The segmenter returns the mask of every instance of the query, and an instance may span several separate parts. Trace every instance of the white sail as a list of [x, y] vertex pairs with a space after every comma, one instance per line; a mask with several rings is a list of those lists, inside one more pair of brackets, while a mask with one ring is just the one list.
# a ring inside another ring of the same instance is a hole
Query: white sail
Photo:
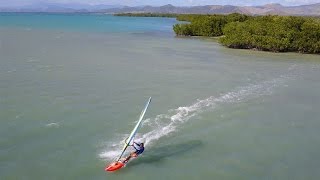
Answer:
[[145, 106], [145, 107], [141, 113], [138, 121], [136, 125], [132, 131], [129, 136], [125, 141], [125, 145], [119, 158], [117, 159], [120, 160], [125, 151], [130, 144], [142, 123], [143, 118], [151, 101], [151, 96], [148, 101]]

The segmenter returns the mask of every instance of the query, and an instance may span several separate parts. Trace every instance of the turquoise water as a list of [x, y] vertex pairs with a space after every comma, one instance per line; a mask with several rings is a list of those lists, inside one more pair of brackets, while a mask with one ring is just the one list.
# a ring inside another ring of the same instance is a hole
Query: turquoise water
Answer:
[[151, 18], [119, 17], [114, 16], [110, 15], [100, 14], [56, 14], [34, 13], [0, 13], [0, 26], [13, 27], [35, 28], [38, 29], [50, 29], [66, 31], [66, 30], [73, 31], [79, 31], [102, 32], [159, 32], [166, 33], [171, 32], [172, 27], [177, 21], [172, 18]]
[[[320, 163], [319, 119], [320, 95], [320, 65], [319, 56], [290, 53], [279, 54], [242, 50], [227, 49], [212, 41], [193, 38], [175, 38], [170, 27], [176, 22], [172, 19], [150, 18], [129, 18], [95, 15], [1, 14], [0, 24], [0, 179], [177, 179], [318, 179]], [[108, 173], [104, 171], [105, 165], [113, 161], [120, 153], [123, 141], [135, 124], [145, 103], [151, 95], [153, 99], [146, 115], [146, 119], [136, 139], [146, 143], [146, 149], [142, 156], [134, 160], [118, 173]], [[116, 27], [126, 27], [112, 31], [108, 31]], [[61, 20], [50, 23], [53, 18]], [[127, 25], [129, 20], [133, 27]], [[78, 26], [71, 24], [77, 22]]]

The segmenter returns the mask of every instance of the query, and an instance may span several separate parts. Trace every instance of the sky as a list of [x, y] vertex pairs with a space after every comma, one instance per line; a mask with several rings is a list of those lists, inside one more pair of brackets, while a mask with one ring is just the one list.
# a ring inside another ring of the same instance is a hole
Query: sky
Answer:
[[136, 6], [147, 5], [158, 6], [162, 5], [171, 4], [175, 6], [184, 6], [207, 5], [235, 5], [246, 6], [259, 5], [263, 5], [271, 3], [279, 3], [286, 6], [290, 6], [307, 4], [320, 3], [320, 0], [0, 0], [0, 7], [16, 7], [36, 4], [57, 3], [67, 4], [72, 3], [86, 4], [95, 5], [101, 4], [110, 5], [119, 5]]

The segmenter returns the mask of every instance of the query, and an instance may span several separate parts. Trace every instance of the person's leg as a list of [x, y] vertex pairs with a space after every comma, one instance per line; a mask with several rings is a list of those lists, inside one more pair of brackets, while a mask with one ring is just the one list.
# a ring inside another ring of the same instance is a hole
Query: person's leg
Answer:
[[130, 154], [124, 161], [124, 163], [128, 162], [130, 160], [131, 156]]

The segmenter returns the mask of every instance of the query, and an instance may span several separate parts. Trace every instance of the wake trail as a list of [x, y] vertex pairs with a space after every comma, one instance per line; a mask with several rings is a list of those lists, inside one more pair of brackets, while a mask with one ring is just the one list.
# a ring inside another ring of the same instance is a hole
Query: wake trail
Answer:
[[[162, 137], [167, 136], [174, 132], [176, 132], [181, 125], [187, 122], [191, 119], [196, 117], [200, 114], [207, 111], [212, 111], [218, 107], [223, 105], [241, 103], [246, 102], [259, 97], [271, 95], [273, 93], [274, 89], [281, 86], [285, 86], [285, 82], [294, 77], [287, 74], [274, 79], [265, 81], [255, 84], [250, 84], [246, 86], [236, 88], [235, 90], [222, 94], [217, 97], [211, 96], [205, 99], [198, 100], [189, 106], [184, 106], [173, 109], [168, 110], [166, 114], [160, 114], [153, 118], [149, 118], [143, 121], [142, 126], [149, 126], [152, 130], [144, 134], [138, 134], [135, 139], [138, 143], [140, 141], [142, 142], [144, 141], [146, 146], [150, 146]], [[120, 155], [123, 144], [124, 139], [129, 135], [124, 133], [123, 137], [117, 137], [120, 138], [107, 145], [106, 151], [100, 153], [99, 156], [100, 158], [108, 160], [112, 160], [116, 157]], [[296, 69], [293, 65], [291, 68]]]

